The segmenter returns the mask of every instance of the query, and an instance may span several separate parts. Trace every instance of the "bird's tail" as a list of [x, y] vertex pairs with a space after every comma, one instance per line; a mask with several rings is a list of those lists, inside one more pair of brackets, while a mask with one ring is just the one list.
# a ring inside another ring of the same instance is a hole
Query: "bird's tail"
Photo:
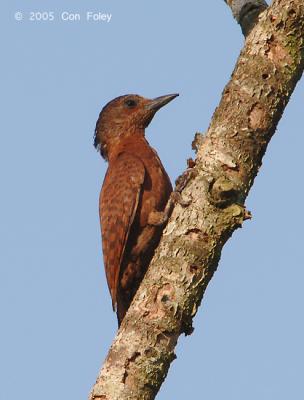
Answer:
[[118, 322], [118, 327], [120, 327], [122, 321], [127, 311], [128, 307], [127, 308], [123, 301], [119, 301], [118, 299], [117, 304], [117, 311], [116, 309]]

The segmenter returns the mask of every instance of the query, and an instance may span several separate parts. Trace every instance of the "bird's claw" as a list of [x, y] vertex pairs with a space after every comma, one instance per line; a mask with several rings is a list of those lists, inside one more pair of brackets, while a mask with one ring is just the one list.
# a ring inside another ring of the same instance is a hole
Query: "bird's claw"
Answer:
[[161, 226], [165, 224], [168, 220], [169, 216], [165, 211], [151, 211], [148, 216], [148, 225], [157, 226]]
[[183, 207], [187, 207], [190, 205], [191, 201], [191, 200], [188, 199], [188, 200], [185, 199], [180, 192], [175, 190], [171, 194], [170, 200], [172, 201], [172, 205], [179, 204]]

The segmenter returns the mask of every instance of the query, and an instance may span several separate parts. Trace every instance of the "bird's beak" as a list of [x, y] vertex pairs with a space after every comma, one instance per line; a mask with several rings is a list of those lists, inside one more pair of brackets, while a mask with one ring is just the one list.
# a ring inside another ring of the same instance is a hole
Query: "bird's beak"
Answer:
[[155, 112], [178, 96], [180, 95], [178, 94], [171, 94], [167, 95], [161, 96], [151, 100], [147, 103], [145, 107], [147, 110], [151, 110], [155, 111]]

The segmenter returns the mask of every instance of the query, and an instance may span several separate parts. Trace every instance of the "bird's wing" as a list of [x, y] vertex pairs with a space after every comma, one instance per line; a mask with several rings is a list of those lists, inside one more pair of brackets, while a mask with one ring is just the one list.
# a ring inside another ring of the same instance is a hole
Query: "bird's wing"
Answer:
[[107, 280], [112, 299], [112, 303], [114, 310], [117, 302], [116, 296], [121, 265], [130, 229], [132, 225], [138, 206], [141, 191], [145, 176], [145, 167], [141, 160], [134, 155], [124, 152], [119, 155], [116, 160], [110, 163], [101, 191], [99, 205], [104, 263]]

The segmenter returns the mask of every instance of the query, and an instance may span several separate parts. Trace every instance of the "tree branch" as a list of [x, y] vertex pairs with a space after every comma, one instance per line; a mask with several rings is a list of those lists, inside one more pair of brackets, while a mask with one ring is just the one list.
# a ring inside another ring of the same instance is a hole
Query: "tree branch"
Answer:
[[256, 23], [261, 12], [263, 12], [268, 6], [265, 0], [223, 0], [228, 4], [232, 11], [234, 17], [240, 25], [242, 29], [244, 36], [247, 36]]
[[230, 81], [224, 90], [220, 104], [214, 114], [206, 136], [197, 134], [193, 144], [197, 151], [196, 165], [185, 173], [179, 182], [184, 188], [181, 195], [191, 203], [186, 207], [176, 205], [148, 271], [120, 328], [110, 350], [90, 396], [90, 400], [129, 400], [134, 399], [149, 400], [154, 398], [167, 374], [170, 364], [175, 357], [174, 351], [179, 335], [192, 333], [192, 321], [208, 284], [217, 267], [223, 245], [235, 230], [250, 216], [243, 205], [246, 197], [261, 164], [263, 155], [292, 92], [303, 71], [304, 59], [304, 5], [302, 0], [275, 0], [272, 6], [259, 16], [259, 22], [248, 36]]

